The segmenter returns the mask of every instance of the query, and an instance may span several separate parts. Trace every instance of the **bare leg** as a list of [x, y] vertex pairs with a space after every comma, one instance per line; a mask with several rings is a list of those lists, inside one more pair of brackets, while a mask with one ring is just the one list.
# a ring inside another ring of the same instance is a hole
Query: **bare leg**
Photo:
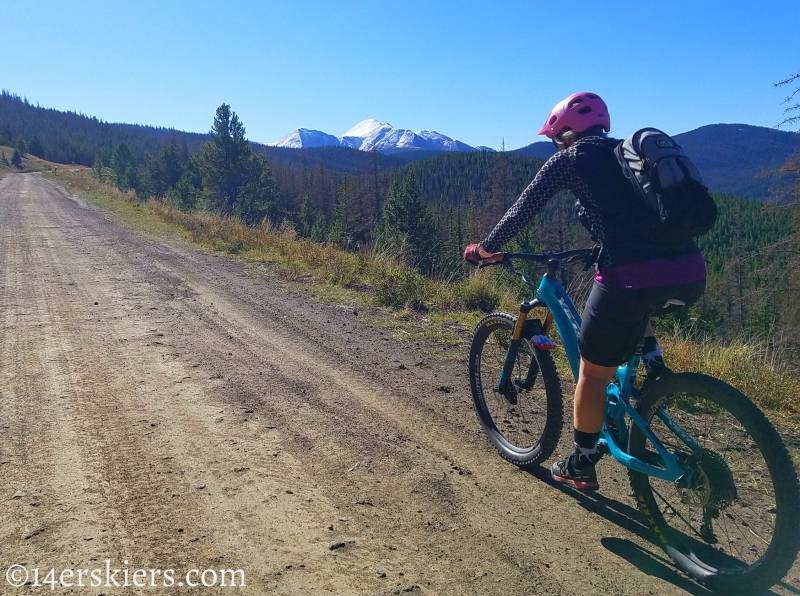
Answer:
[[585, 433], [596, 433], [601, 430], [605, 419], [606, 401], [606, 388], [618, 367], [605, 367], [593, 364], [581, 357], [579, 377], [575, 392], [574, 407], [574, 428]]
[[553, 463], [551, 467], [551, 476], [557, 481], [581, 490], [597, 490], [599, 486], [594, 467], [600, 456], [598, 449], [598, 439], [604, 423], [606, 407], [606, 387], [616, 371], [616, 367], [605, 367], [593, 364], [581, 357], [578, 382], [576, 387], [574, 405], [574, 453], [567, 458]]

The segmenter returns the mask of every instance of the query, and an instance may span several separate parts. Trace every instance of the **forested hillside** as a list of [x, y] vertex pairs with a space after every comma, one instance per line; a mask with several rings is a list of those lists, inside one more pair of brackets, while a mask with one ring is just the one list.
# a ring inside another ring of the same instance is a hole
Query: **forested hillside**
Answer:
[[787, 193], [795, 176], [779, 176], [771, 175], [781, 168], [791, 154], [800, 149], [800, 134], [768, 128], [739, 124], [714, 124], [701, 127], [692, 131], [676, 135], [676, 140], [697, 165], [706, 183], [713, 191], [743, 196], [762, 201], [769, 200], [788, 201]]
[[[157, 152], [165, 144], [176, 143], [184, 155], [199, 150], [201, 144], [209, 140], [209, 135], [180, 131], [159, 127], [104, 122], [94, 117], [72, 112], [65, 112], [30, 104], [26, 99], [2, 90], [0, 94], [0, 145], [15, 146], [22, 140], [25, 152], [59, 163], [91, 166], [97, 158], [108, 164], [113, 150], [123, 142], [130, 150], [131, 158], [139, 167], [146, 163], [147, 154]], [[443, 153], [436, 151], [414, 151], [391, 155], [367, 152], [341, 147], [326, 147], [301, 150], [270, 147], [251, 142], [251, 148], [264, 154], [276, 164], [312, 169], [318, 165], [328, 169], [355, 175], [371, 171], [375, 168], [383, 170]]]
[[[353, 251], [378, 250], [398, 256], [427, 276], [456, 280], [468, 274], [459, 255], [466, 242], [481, 240], [535, 175], [545, 161], [515, 152], [477, 152], [436, 154], [425, 159], [332, 147], [309, 150], [266, 148], [247, 141], [244, 126], [228, 105], [219, 106], [208, 136], [130, 125], [113, 125], [80, 115], [42, 109], [5, 93], [0, 98], [0, 144], [10, 141], [15, 149], [9, 163], [28, 152], [54, 160], [92, 163], [94, 176], [144, 199], [151, 196], [189, 212], [208, 211], [238, 218], [252, 226], [267, 218], [275, 225], [291, 225], [298, 235]], [[800, 286], [798, 247], [798, 215], [796, 206], [770, 206], [729, 195], [716, 195], [721, 214], [716, 229], [699, 241], [707, 257], [710, 275], [706, 297], [684, 324], [699, 332], [722, 333], [739, 330], [759, 334], [779, 332], [795, 342], [800, 319], [794, 296]], [[591, 242], [574, 215], [573, 201], [567, 192], [552, 199], [544, 211], [515, 242], [515, 249], [566, 249]], [[724, 140], [724, 129], [713, 134]]]
[[[59, 163], [91, 166], [98, 155], [107, 156], [121, 143], [125, 143], [135, 155], [142, 156], [149, 151], [156, 151], [171, 133], [169, 129], [138, 125], [109, 123], [81, 114], [60, 111], [31, 105], [28, 101], [3, 90], [0, 94], [0, 145], [16, 146], [21, 139], [27, 150], [34, 155]], [[202, 142], [208, 139], [207, 135], [180, 132], [176, 140], [188, 150], [197, 150]]]
[[[790, 188], [797, 175], [780, 175], [776, 174], [793, 152], [800, 150], [800, 134], [768, 128], [739, 124], [712, 124], [687, 132], [674, 135], [674, 139], [683, 147], [687, 154], [696, 164], [706, 183], [712, 191], [746, 197], [763, 202], [785, 202], [790, 200]], [[552, 143], [539, 141], [515, 151], [515, 154], [532, 157], [548, 158], [556, 151]]]
[[[32, 154], [55, 162], [92, 165], [97, 157], [107, 163], [114, 148], [124, 142], [130, 150], [133, 161], [140, 167], [146, 163], [146, 154], [158, 151], [164, 143], [175, 142], [184, 154], [190, 151], [197, 151], [202, 143], [210, 140], [208, 135], [140, 125], [107, 123], [86, 115], [44, 108], [30, 104], [27, 100], [4, 91], [0, 95], [0, 144], [15, 146], [21, 140]], [[786, 201], [795, 175], [771, 175], [782, 166], [793, 151], [800, 149], [800, 134], [740, 124], [714, 124], [674, 136], [696, 162], [711, 190], [766, 201]], [[318, 167], [357, 176], [370, 172], [386, 170], [444, 154], [436, 151], [410, 151], [390, 154], [366, 152], [344, 147], [326, 147], [307, 149], [291, 149], [265, 146], [251, 142], [252, 150], [265, 153], [268, 160], [277, 166], [310, 170]], [[516, 157], [548, 158], [556, 151], [550, 142], [538, 142], [507, 153]]]

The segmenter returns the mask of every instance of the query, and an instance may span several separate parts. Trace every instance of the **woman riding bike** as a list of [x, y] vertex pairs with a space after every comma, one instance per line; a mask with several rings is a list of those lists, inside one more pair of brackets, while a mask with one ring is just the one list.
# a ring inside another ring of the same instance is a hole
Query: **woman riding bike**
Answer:
[[672, 299], [690, 305], [699, 299], [704, 291], [706, 275], [705, 261], [692, 239], [672, 244], [656, 243], [637, 233], [637, 200], [617, 161], [614, 150], [619, 141], [608, 137], [610, 119], [605, 102], [597, 94], [582, 92], [569, 96], [554, 107], [539, 133], [553, 140], [559, 151], [545, 163], [533, 180], [482, 243], [466, 246], [463, 258], [471, 263], [499, 260], [503, 256], [498, 251], [528, 224], [555, 194], [563, 190], [573, 191], [580, 221], [601, 248], [596, 266], [596, 278], [584, 310], [579, 338], [581, 361], [574, 402], [574, 451], [566, 458], [553, 464], [550, 472], [554, 479], [580, 490], [595, 490], [599, 488], [594, 466], [602, 455], [598, 451], [598, 441], [605, 417], [606, 389], [618, 366], [630, 358], [645, 327], [644, 360], [649, 376], [657, 376], [664, 368], [660, 350], [648, 321], [650, 313]]

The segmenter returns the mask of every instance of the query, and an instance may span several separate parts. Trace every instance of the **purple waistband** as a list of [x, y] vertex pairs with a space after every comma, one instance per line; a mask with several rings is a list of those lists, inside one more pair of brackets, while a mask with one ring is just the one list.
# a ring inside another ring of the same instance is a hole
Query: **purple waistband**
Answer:
[[704, 280], [707, 274], [705, 262], [701, 253], [697, 252], [693, 254], [669, 259], [657, 259], [632, 263], [610, 267], [599, 268], [595, 278], [599, 282], [615, 287], [639, 289], [695, 282]]

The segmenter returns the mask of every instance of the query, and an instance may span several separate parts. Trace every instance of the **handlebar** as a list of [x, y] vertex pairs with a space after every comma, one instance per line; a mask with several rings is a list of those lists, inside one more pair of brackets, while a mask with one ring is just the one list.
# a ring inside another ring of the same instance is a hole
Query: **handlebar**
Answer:
[[570, 263], [583, 260], [585, 265], [589, 265], [589, 259], [596, 257], [596, 250], [593, 248], [586, 248], [582, 249], [576, 249], [555, 253], [548, 251], [541, 253], [534, 254], [530, 253], [503, 253], [503, 258], [498, 261], [483, 261], [478, 264], [478, 268], [497, 265], [508, 266], [512, 260], [517, 259], [530, 261], [546, 265], [554, 264], [555, 262], [566, 263]]

